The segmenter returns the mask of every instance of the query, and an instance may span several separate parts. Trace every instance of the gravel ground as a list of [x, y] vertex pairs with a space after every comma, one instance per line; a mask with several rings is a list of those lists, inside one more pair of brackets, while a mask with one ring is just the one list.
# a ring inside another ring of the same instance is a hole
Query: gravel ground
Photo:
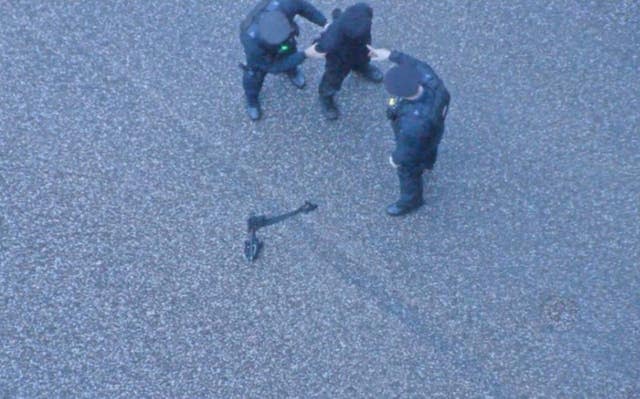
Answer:
[[[391, 130], [384, 116], [386, 98], [383, 88], [350, 76], [338, 98], [343, 118], [334, 124], [322, 120], [316, 93], [323, 64], [309, 60], [304, 67], [310, 85], [303, 91], [294, 90], [283, 76], [268, 77], [262, 96], [266, 119], [254, 124], [246, 119], [237, 63], [244, 60], [237, 28], [253, 1], [22, 1], [0, 0], [0, 398], [640, 398], [640, 30], [640, 5], [637, 1], [517, 0], [509, 2], [466, 1], [374, 0], [374, 44], [403, 50], [431, 63], [451, 88], [453, 101], [436, 173], [427, 183], [426, 206], [414, 215], [394, 220], [384, 215], [385, 206], [397, 198], [397, 180], [386, 159], [393, 146]], [[251, 266], [243, 260], [244, 221], [250, 212], [272, 214], [296, 208], [307, 199], [319, 203], [318, 211], [259, 232], [266, 243], [261, 259]], [[309, 43], [319, 29], [303, 21], [301, 43]], [[325, 13], [348, 2], [315, 1]]]

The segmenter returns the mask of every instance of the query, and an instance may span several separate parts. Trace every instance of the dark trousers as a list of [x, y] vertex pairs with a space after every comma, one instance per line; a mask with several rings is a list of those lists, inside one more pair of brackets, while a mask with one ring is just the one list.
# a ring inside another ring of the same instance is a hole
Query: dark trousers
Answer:
[[355, 71], [362, 72], [366, 71], [369, 65], [369, 61], [358, 65], [350, 65], [337, 61], [327, 60], [325, 67], [325, 71], [319, 87], [319, 93], [321, 97], [330, 97], [335, 95], [340, 90], [344, 80], [352, 70]]
[[400, 184], [400, 198], [397, 205], [410, 207], [421, 204], [423, 201], [423, 176], [424, 170], [432, 170], [437, 160], [437, 146], [427, 157], [423, 163], [409, 166], [399, 166], [397, 172]]
[[422, 178], [424, 170], [422, 167], [409, 167], [401, 166], [397, 169], [400, 185], [400, 198], [397, 205], [404, 206], [414, 206], [422, 203], [423, 199], [423, 180]]
[[248, 68], [244, 70], [243, 79], [243, 86], [245, 94], [247, 101], [250, 105], [258, 105], [258, 100], [259, 94], [261, 90], [267, 73], [256, 69], [250, 69]]
[[[243, 86], [247, 102], [252, 105], [257, 105], [259, 94], [262, 88], [267, 72], [256, 69], [252, 69], [249, 67], [244, 70], [243, 77]], [[292, 77], [296, 75], [299, 67], [295, 67], [290, 70], [285, 72], [288, 76]]]

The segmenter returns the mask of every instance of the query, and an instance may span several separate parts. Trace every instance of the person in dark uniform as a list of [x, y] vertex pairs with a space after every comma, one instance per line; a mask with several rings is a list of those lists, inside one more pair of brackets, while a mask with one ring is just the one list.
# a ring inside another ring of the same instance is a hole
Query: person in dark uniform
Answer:
[[386, 73], [384, 80], [387, 91], [392, 95], [387, 113], [394, 129], [396, 146], [390, 158], [390, 162], [397, 170], [400, 183], [400, 199], [387, 208], [387, 213], [392, 216], [400, 216], [416, 209], [423, 205], [423, 187], [422, 176], [425, 170], [430, 172], [436, 163], [439, 144], [443, 136], [446, 117], [450, 101], [450, 95], [442, 81], [429, 65], [401, 52], [369, 47], [372, 60], [389, 60], [397, 64]]
[[334, 100], [334, 95], [340, 90], [344, 80], [350, 72], [354, 71], [372, 82], [379, 83], [383, 80], [383, 73], [376, 67], [370, 64], [369, 51], [366, 45], [371, 44], [371, 32], [373, 13], [372, 7], [365, 3], [357, 3], [342, 12], [339, 8], [333, 11], [333, 21], [322, 34], [317, 43], [316, 51], [325, 54], [326, 60], [325, 71], [319, 89], [320, 101], [325, 117], [330, 120], [336, 120], [339, 116], [339, 112]]
[[321, 58], [319, 54], [314, 51], [313, 46], [302, 52], [297, 50], [296, 37], [299, 33], [299, 29], [293, 18], [299, 15], [322, 27], [326, 26], [327, 20], [322, 13], [305, 0], [263, 0], [255, 7], [242, 23], [240, 37], [247, 59], [247, 64], [242, 66], [244, 70], [243, 85], [247, 102], [247, 110], [249, 117], [253, 120], [258, 120], [261, 116], [260, 104], [258, 99], [266, 74], [286, 73], [297, 88], [303, 88], [305, 84], [305, 78], [299, 66], [307, 57]]

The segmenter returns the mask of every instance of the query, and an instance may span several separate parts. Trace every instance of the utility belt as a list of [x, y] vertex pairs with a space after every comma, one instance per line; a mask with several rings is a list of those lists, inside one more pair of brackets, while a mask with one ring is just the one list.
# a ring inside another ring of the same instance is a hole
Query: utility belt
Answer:
[[[271, 63], [276, 62], [293, 54], [297, 51], [297, 44], [294, 36], [292, 35], [287, 41], [281, 44], [278, 48], [270, 49], [277, 51], [274, 53], [269, 53], [265, 55], [266, 60]], [[239, 65], [242, 70], [249, 72], [256, 71], [257, 69], [251, 67], [251, 65], [247, 65], [240, 63]]]

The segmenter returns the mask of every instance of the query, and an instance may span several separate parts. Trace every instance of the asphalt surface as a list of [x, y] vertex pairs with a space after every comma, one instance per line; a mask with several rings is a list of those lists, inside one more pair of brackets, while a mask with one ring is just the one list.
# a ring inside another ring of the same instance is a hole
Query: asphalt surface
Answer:
[[[316, 92], [323, 64], [308, 60], [304, 67], [310, 86], [297, 92], [284, 77], [268, 77], [262, 97], [266, 119], [252, 124], [244, 114], [238, 62], [244, 61], [237, 28], [253, 1], [2, 1], [0, 8], [0, 398], [640, 398], [640, 4], [636, 1], [375, 1], [374, 44], [399, 49], [432, 63], [454, 96], [435, 177], [427, 182], [426, 206], [414, 215], [394, 220], [384, 215], [385, 206], [397, 198], [397, 180], [386, 159], [393, 147], [391, 129], [384, 116], [386, 98], [383, 88], [350, 76], [338, 98], [343, 118], [334, 124], [321, 118]], [[307, 199], [319, 203], [319, 210], [260, 232], [266, 244], [260, 260], [251, 266], [243, 260], [244, 221], [251, 212], [272, 214], [296, 208]], [[319, 29], [303, 21], [301, 43], [308, 43]], [[337, 2], [315, 1], [327, 15]]]

